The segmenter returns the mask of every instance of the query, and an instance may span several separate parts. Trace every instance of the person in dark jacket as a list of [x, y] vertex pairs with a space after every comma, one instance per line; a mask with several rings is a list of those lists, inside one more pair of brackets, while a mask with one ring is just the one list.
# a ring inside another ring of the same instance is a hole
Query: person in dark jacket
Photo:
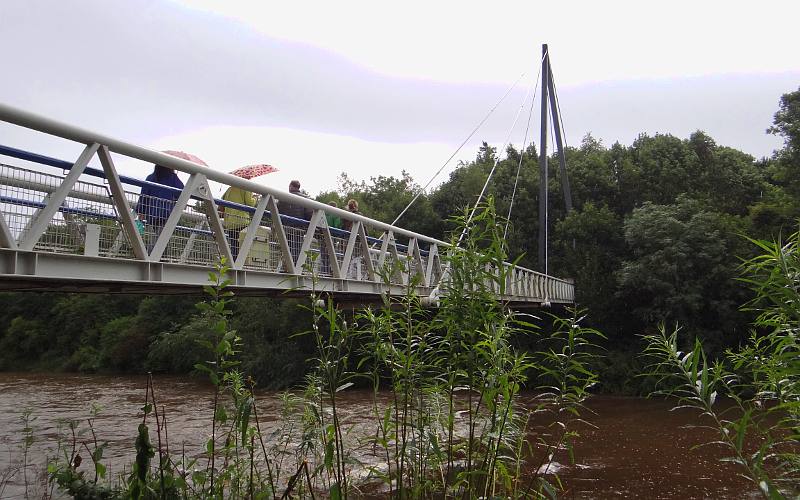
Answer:
[[[312, 211], [300, 205], [294, 204], [288, 200], [282, 200], [279, 205], [279, 210], [281, 214], [287, 216], [308, 221], [312, 215]], [[289, 187], [289, 193], [306, 198], [309, 198], [308, 194], [304, 191], [300, 189], [300, 182], [297, 180], [291, 180]]]
[[[152, 173], [145, 180], [151, 184], [144, 185], [141, 189], [141, 193], [135, 209], [141, 220], [148, 226], [154, 228], [155, 237], [158, 236], [172, 211], [184, 185], [173, 169], [156, 164]], [[148, 244], [148, 251], [152, 248], [155, 239], [151, 234], [151, 240]], [[157, 186], [153, 184], [163, 185], [168, 187]]]
[[[301, 205], [295, 204], [288, 200], [284, 200], [279, 203], [279, 211], [281, 215], [291, 217], [298, 220], [283, 220], [284, 226], [304, 229], [308, 226], [307, 221], [311, 219], [313, 211]], [[296, 263], [301, 249], [304, 235], [301, 231], [295, 230], [288, 230], [286, 235], [288, 240], [289, 248], [294, 262]], [[309, 199], [309, 195], [300, 189], [300, 182], [297, 180], [292, 180], [289, 185], [289, 193]]]

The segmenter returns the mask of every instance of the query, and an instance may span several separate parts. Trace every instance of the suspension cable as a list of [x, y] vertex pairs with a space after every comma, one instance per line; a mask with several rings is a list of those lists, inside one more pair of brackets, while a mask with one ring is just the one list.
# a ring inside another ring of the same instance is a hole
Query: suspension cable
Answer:
[[[500, 154], [498, 154], [479, 195], [467, 219], [464, 229], [459, 238], [456, 246], [459, 246], [465, 235], [483, 197], [500, 161]], [[531, 89], [529, 88], [518, 110], [507, 135], [501, 151], [505, 151], [518, 120], [525, 103], [530, 93]]]
[[518, 79], [514, 83], [489, 111], [464, 140], [452, 154], [442, 165], [425, 185], [421, 188], [418, 191], [406, 207], [400, 213], [391, 224], [393, 227], [415, 202], [419, 197], [431, 184], [449, 163], [467, 143], [500, 105], [524, 77], [526, 73], [522, 73]]
[[525, 151], [535, 100], [538, 89], [538, 85], [541, 75], [541, 63], [540, 63], [536, 81], [534, 85], [534, 92], [531, 100], [530, 109], [521, 150], [511, 198], [508, 212], [504, 228], [503, 239], [506, 239], [516, 192], [517, 190], [520, 173]]

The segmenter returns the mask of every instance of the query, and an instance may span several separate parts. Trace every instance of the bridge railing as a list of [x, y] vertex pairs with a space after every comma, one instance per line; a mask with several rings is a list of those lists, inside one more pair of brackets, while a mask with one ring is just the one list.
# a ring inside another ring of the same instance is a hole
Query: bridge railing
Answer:
[[[349, 283], [381, 284], [380, 270], [394, 262], [402, 262], [406, 271], [390, 278], [393, 285], [402, 286], [415, 276], [422, 294], [434, 290], [446, 272], [442, 265], [442, 253], [450, 250], [447, 243], [394, 226], [170, 156], [5, 106], [0, 104], [0, 120], [86, 145], [76, 162], [68, 162], [1, 145], [0, 155], [38, 164], [37, 169], [0, 164], [0, 248], [15, 252], [38, 252], [141, 261], [149, 264], [211, 266], [221, 257], [226, 257], [236, 273], [259, 272], [301, 277], [315, 273], [329, 290], [350, 291]], [[509, 299], [527, 302], [573, 302], [573, 286], [568, 282], [517, 266], [510, 275], [505, 291]], [[164, 197], [145, 197], [139, 192], [148, 182], [118, 174], [116, 164], [124, 158], [165, 166], [190, 175], [183, 190], [158, 185]], [[255, 193], [258, 201], [254, 208], [214, 198], [209, 181]], [[280, 212], [289, 203], [308, 216], [292, 218]], [[330, 227], [326, 219], [332, 214], [344, 222], [349, 230]], [[96, 156], [102, 168], [88, 166]], [[52, 168], [50, 172], [41, 171], [41, 165]], [[168, 210], [149, 210], [154, 205]]]

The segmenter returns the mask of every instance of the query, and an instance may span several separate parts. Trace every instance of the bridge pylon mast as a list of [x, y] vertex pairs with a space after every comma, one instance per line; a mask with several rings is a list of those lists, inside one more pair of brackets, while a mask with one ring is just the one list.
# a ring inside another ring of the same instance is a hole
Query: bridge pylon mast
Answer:
[[558, 149], [560, 174], [567, 214], [572, 210], [571, 192], [566, 169], [566, 161], [564, 148], [563, 131], [561, 125], [561, 120], [549, 58], [548, 45], [543, 43], [542, 47], [541, 90], [541, 127], [539, 165], [540, 174], [539, 197], [538, 263], [540, 272], [547, 274], [548, 268], [549, 219], [548, 186], [549, 173], [548, 158], [548, 117], [552, 117], [556, 145]]

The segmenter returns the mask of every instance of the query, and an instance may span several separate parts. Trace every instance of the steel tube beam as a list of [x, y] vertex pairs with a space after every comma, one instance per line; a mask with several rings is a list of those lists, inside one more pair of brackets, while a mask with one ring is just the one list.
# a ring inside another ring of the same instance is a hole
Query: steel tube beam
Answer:
[[[391, 234], [429, 244], [433, 248], [438, 248], [439, 252], [452, 250], [448, 243], [420, 234], [397, 227], [324, 204], [205, 167], [193, 163], [188, 161], [125, 142], [100, 134], [6, 105], [0, 103], [0, 120], [41, 132], [85, 144], [97, 144], [103, 146], [112, 152], [147, 162], [160, 164], [188, 174], [192, 176], [199, 176], [269, 197], [272, 214], [276, 219], [277, 211], [274, 201], [276, 198], [317, 211], [338, 215], [343, 219], [361, 223], [358, 228], [361, 247], [367, 247], [365, 226], [382, 231], [387, 235]], [[519, 268], [525, 275], [534, 277], [538, 281], [554, 283], [568, 282], [527, 269]], [[387, 247], [382, 254], [383, 259], [390, 252], [397, 259], [397, 247], [386, 238]], [[546, 137], [543, 133], [543, 154], [546, 160]], [[366, 265], [372, 275], [368, 253], [365, 251]], [[276, 232], [281, 229], [281, 220], [274, 220]], [[71, 186], [61, 189], [68, 193], [74, 190]], [[151, 261], [145, 264], [150, 265], [158, 264]], [[342, 268], [343, 275], [348, 271]], [[282, 249], [285, 255], [288, 249]]]
[[155, 151], [94, 132], [0, 103], [0, 120], [24, 127], [84, 144], [96, 143], [107, 146], [110, 151], [154, 164], [159, 164], [189, 174], [200, 174], [211, 180], [263, 195], [270, 195], [313, 210], [322, 210], [348, 220], [365, 222], [372, 227], [384, 231], [390, 231], [408, 238], [415, 238], [442, 246], [449, 246], [445, 242], [355, 214], [351, 212], [244, 179], [206, 167], [163, 153]]
[[548, 270], [547, 255], [548, 229], [548, 167], [547, 146], [548, 124], [548, 100], [549, 60], [547, 44], [542, 44], [542, 60], [541, 77], [542, 81], [541, 96], [541, 125], [539, 166], [540, 170], [539, 203], [538, 264], [540, 272], [547, 274]]
[[556, 100], [555, 90], [552, 75], [552, 69], [549, 64], [549, 56], [548, 58], [548, 75], [547, 84], [549, 95], [550, 106], [556, 144], [559, 155], [559, 169], [565, 202], [566, 212], [570, 213], [572, 209], [572, 202], [570, 186], [566, 168], [566, 161], [563, 140], [563, 133], [560, 122], [560, 114]]

